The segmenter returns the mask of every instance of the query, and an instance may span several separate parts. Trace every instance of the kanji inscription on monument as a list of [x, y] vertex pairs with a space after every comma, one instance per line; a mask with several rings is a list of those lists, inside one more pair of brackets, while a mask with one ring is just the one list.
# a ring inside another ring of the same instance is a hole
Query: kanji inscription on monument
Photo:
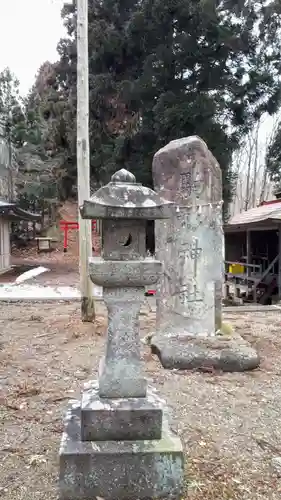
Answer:
[[180, 173], [180, 189], [186, 193], [186, 195], [190, 196], [192, 188], [192, 177], [191, 172]]
[[193, 267], [194, 273], [193, 271], [193, 276], [196, 280], [197, 274], [197, 270], [198, 260], [200, 257], [202, 252], [202, 248], [199, 247], [198, 240], [197, 238], [194, 238], [194, 240], [191, 244], [189, 243], [184, 243], [182, 247], [179, 251], [179, 257], [184, 259], [187, 258], [193, 260], [194, 264], [193, 263]]

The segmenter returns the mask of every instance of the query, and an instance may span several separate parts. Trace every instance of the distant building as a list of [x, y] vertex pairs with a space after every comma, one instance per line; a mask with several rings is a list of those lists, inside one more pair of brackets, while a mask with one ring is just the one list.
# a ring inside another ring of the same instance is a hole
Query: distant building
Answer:
[[225, 237], [226, 285], [226, 296], [233, 295], [245, 302], [250, 301], [267, 304], [281, 300], [281, 191], [275, 191], [276, 199], [264, 202], [259, 206], [235, 215], [229, 221], [224, 228]]
[[[40, 215], [33, 214], [25, 211], [20, 208], [16, 202], [9, 201], [9, 174], [10, 176], [9, 165], [10, 161], [9, 156], [9, 148], [7, 142], [3, 136], [3, 131], [0, 124], [0, 273], [4, 272], [10, 268], [11, 255], [10, 238], [10, 232], [11, 222], [18, 220], [36, 221], [40, 219]], [[12, 197], [15, 198], [15, 190], [13, 189]]]

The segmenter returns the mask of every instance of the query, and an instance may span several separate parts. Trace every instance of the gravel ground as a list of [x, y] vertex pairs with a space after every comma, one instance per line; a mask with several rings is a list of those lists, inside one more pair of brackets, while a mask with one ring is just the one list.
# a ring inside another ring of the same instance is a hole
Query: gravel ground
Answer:
[[[173, 372], [164, 371], [147, 347], [143, 347], [143, 356], [147, 377], [165, 396], [174, 413], [172, 427], [180, 433], [186, 452], [186, 494], [183, 499], [199, 500], [281, 500], [281, 466], [279, 471], [271, 465], [276, 457], [281, 457], [281, 390], [280, 386], [281, 362], [281, 319], [278, 312], [229, 315], [224, 319], [232, 323], [258, 350], [262, 357], [262, 364], [260, 369], [250, 373], [236, 374]], [[58, 448], [62, 430], [62, 415], [66, 407], [67, 398], [79, 397], [81, 387], [96, 371], [103, 346], [106, 321], [103, 308], [99, 305], [96, 326], [80, 323], [78, 304], [0, 304], [0, 421], [1, 425], [0, 446], [0, 497], [4, 500], [57, 500]], [[145, 310], [141, 316], [142, 336], [151, 331], [154, 325], [154, 314]]]

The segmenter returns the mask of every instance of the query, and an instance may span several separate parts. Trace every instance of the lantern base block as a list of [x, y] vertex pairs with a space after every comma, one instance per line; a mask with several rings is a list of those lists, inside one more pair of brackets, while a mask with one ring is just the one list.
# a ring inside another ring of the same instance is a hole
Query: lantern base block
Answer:
[[115, 399], [104, 398], [99, 396], [98, 381], [93, 381], [88, 383], [82, 395], [81, 416], [81, 437], [82, 441], [104, 441], [111, 440], [118, 441], [143, 440], [148, 439], [150, 440], [161, 439], [163, 406], [163, 401], [155, 393], [152, 388], [148, 388], [147, 396], [143, 398], [135, 398], [135, 397]]
[[99, 497], [109, 500], [144, 500], [169, 498], [171, 500], [178, 500], [182, 497], [183, 478], [184, 474], [182, 446], [179, 438], [169, 430], [166, 419], [164, 419], [162, 427], [162, 438], [158, 440], [112, 441], [81, 441], [81, 406], [79, 402], [74, 401], [66, 416], [64, 433], [63, 433], [60, 451], [60, 469], [59, 496], [60, 500], [92, 500]]

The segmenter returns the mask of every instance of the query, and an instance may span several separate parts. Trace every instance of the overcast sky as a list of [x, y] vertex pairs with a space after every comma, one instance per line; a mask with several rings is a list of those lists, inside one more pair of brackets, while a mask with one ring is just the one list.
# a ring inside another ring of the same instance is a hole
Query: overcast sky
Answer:
[[9, 66], [12, 71], [20, 81], [22, 95], [26, 94], [33, 83], [35, 75], [41, 64], [47, 60], [53, 62], [57, 60], [58, 56], [56, 51], [56, 47], [59, 40], [65, 34], [60, 15], [61, 8], [64, 2], [63, 0], [0, 0], [0, 71]]
[[[42, 63], [48, 60], [52, 62], [56, 61], [58, 57], [56, 47], [60, 38], [64, 36], [65, 32], [60, 15], [64, 0], [0, 0], [0, 72], [8, 65], [20, 82], [21, 95], [25, 95], [33, 84], [36, 73]], [[265, 121], [262, 130], [271, 129], [271, 119]]]

